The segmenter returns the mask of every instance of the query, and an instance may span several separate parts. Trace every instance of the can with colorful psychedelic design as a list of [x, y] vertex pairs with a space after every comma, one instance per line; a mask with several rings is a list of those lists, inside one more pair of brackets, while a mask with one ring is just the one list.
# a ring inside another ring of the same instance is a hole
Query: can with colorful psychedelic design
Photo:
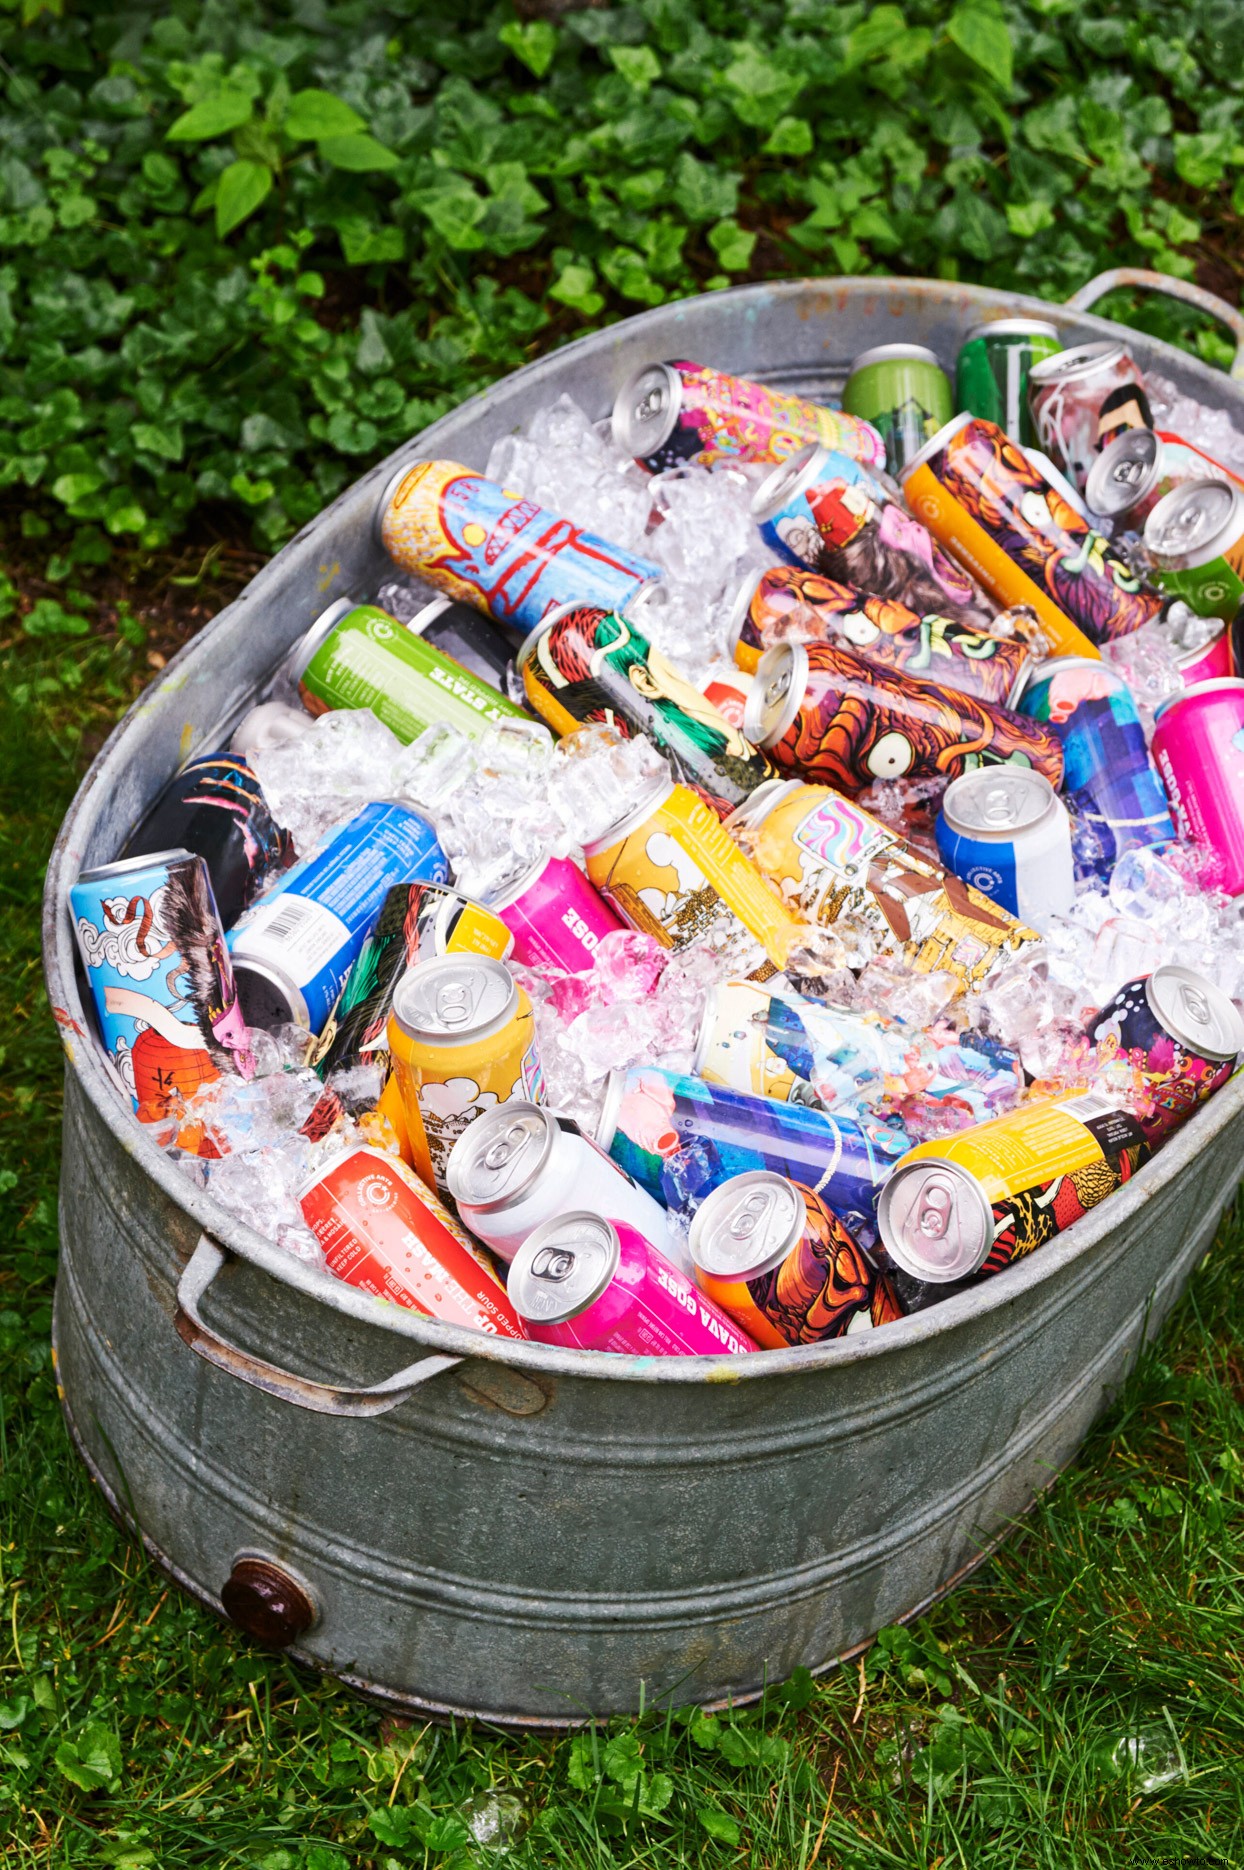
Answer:
[[1093, 464], [1105, 446], [1126, 428], [1153, 428], [1153, 420], [1139, 368], [1123, 344], [1109, 340], [1071, 347], [1033, 365], [1029, 374], [1029, 406], [1040, 446], [1080, 489], [1084, 488]]
[[127, 858], [177, 848], [200, 855], [205, 861], [221, 920], [226, 930], [238, 919], [271, 877], [294, 861], [294, 848], [289, 833], [276, 824], [254, 771], [243, 758], [229, 752], [219, 752], [194, 758], [170, 781], [129, 839], [122, 855]]
[[395, 564], [455, 598], [487, 610], [500, 622], [531, 631], [551, 609], [574, 603], [620, 609], [647, 583], [661, 578], [659, 566], [602, 539], [456, 462], [423, 460], [408, 464], [391, 479], [380, 499], [376, 520], [378, 539]]
[[1121, 1055], [1141, 1071], [1154, 1104], [1137, 1119], [1148, 1141], [1156, 1145], [1174, 1131], [1233, 1074], [1244, 1044], [1244, 1020], [1228, 995], [1202, 976], [1181, 966], [1165, 965], [1150, 975], [1127, 982], [1086, 1024], [1085, 1031], [1097, 1046], [1101, 1064]]
[[1164, 599], [1132, 570], [1104, 536], [1093, 529], [1022, 451], [994, 424], [964, 414], [935, 436], [904, 476], [904, 491], [917, 516], [978, 578], [999, 604], [1033, 606], [1056, 654], [1094, 655], [1097, 645], [1131, 633], [1161, 613]]
[[1159, 706], [1151, 749], [1182, 837], [1216, 859], [1215, 884], [1231, 896], [1244, 895], [1244, 679], [1236, 677], [1211, 680], [1187, 689]]
[[869, 423], [802, 398], [700, 364], [678, 361], [650, 365], [629, 379], [616, 398], [611, 419], [614, 442], [652, 472], [660, 472], [679, 467], [688, 460], [746, 459], [756, 461], [779, 461], [813, 440], [869, 465], [885, 466], [885, 446]]

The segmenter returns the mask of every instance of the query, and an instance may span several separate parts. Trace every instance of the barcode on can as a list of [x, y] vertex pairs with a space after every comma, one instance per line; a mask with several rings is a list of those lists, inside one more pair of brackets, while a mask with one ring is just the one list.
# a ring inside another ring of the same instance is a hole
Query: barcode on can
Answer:
[[1098, 1094], [1090, 1092], [1058, 1102], [1057, 1107], [1079, 1121], [1088, 1124], [1101, 1117], [1112, 1114], [1116, 1111], [1117, 1105]]
[[276, 898], [266, 912], [261, 908], [253, 922], [241, 932], [232, 950], [237, 962], [253, 961], [275, 963], [301, 987], [316, 977], [353, 939], [348, 925], [321, 903], [290, 891]]

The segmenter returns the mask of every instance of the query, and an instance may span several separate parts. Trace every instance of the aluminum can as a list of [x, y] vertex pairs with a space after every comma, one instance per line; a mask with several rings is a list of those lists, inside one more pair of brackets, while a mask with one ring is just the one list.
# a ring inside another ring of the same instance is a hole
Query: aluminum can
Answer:
[[392, 800], [369, 803], [309, 856], [287, 871], [228, 936], [242, 1008], [249, 1025], [269, 1028], [292, 1022], [320, 1034], [392, 886], [409, 880], [446, 881], [449, 866], [429, 821], [407, 806]]
[[1047, 725], [1062, 743], [1065, 764], [1064, 797], [1083, 823], [1093, 831], [1100, 852], [1093, 860], [1081, 855], [1081, 867], [1107, 882], [1118, 860], [1126, 851], [1170, 844], [1175, 835], [1165, 790], [1151, 758], [1133, 696], [1120, 675], [1098, 658], [1070, 658], [1050, 660], [1036, 668], [1019, 702], [1021, 710]]
[[759, 461], [779, 461], [813, 440], [869, 465], [885, 465], [884, 443], [868, 423], [805, 399], [686, 360], [651, 365], [633, 375], [618, 393], [611, 416], [614, 443], [652, 472], [663, 472], [694, 459], [709, 462], [737, 458]]
[[692, 1072], [708, 1081], [760, 1096], [850, 1113], [855, 1107], [895, 1111], [913, 1128], [923, 1105], [940, 1103], [982, 1120], [1012, 1103], [1024, 1084], [1016, 1055], [979, 1032], [935, 1028], [925, 1034], [879, 1013], [848, 1013], [786, 993], [779, 995], [760, 982], [730, 981], [710, 990], [692, 1062]]
[[388, 1025], [388, 1041], [414, 1167], [429, 1185], [444, 1191], [448, 1156], [459, 1135], [481, 1114], [512, 1099], [541, 1104], [546, 1096], [530, 1000], [501, 961], [481, 956], [446, 956], [407, 971], [396, 987]]
[[1146, 1139], [1156, 1147], [1232, 1076], [1244, 1044], [1244, 1019], [1228, 995], [1201, 975], [1179, 966], [1165, 965], [1148, 976], [1126, 982], [1084, 1027], [1104, 1063], [1120, 1055], [1141, 1071], [1153, 1102], [1151, 1109], [1137, 1117]]
[[689, 1276], [691, 1264], [663, 1206], [570, 1118], [535, 1104], [515, 1099], [476, 1118], [457, 1139], [446, 1163], [446, 1185], [464, 1224], [500, 1258], [510, 1263], [531, 1233], [564, 1212], [569, 1198], [589, 1204], [590, 1211], [614, 1222], [625, 1221]]
[[729, 662], [716, 660], [698, 686], [705, 697], [729, 723], [737, 731], [741, 733], [743, 713], [750, 687], [750, 672], [736, 659]]
[[777, 465], [756, 489], [750, 504], [751, 514], [766, 544], [786, 562], [817, 567], [827, 546], [843, 543], [855, 536], [874, 510], [884, 504], [888, 496], [872, 474], [858, 462], [814, 442]]
[[1047, 780], [1038, 773], [1017, 768], [981, 769], [957, 777], [944, 793], [937, 823], [937, 848], [945, 868], [1040, 933], [1047, 933], [1054, 917], [1069, 914], [1076, 897], [1069, 813]]
[[252, 1077], [255, 1066], [224, 934], [205, 859], [186, 850], [176, 849], [123, 860], [83, 871], [69, 892], [76, 937], [99, 1022], [105, 1053], [141, 1122], [164, 1118], [180, 1099], [189, 1099], [224, 1070]]
[[759, 1348], [719, 1307], [632, 1225], [582, 1210], [567, 1212], [534, 1230], [511, 1263], [506, 1288], [530, 1338], [543, 1343], [599, 1351], [656, 1356], [738, 1354]]
[[633, 1179], [669, 1208], [688, 1208], [730, 1179], [755, 1170], [772, 1171], [806, 1186], [844, 1221], [854, 1237], [867, 1246], [876, 1238], [875, 1212], [880, 1190], [893, 1164], [910, 1148], [912, 1139], [897, 1125], [832, 1116], [817, 1107], [768, 1099], [696, 1077], [645, 1065], [610, 1073], [596, 1137]]
[[904, 476], [904, 492], [918, 518], [971, 571], [1000, 605], [1031, 605], [1057, 654], [1094, 655], [1098, 644], [1126, 635], [1161, 614], [1163, 601], [997, 425], [963, 414], [934, 437]]
[[1032, 365], [1029, 375], [1029, 405], [1039, 444], [1078, 487], [1083, 488], [1093, 464], [1107, 443], [1125, 428], [1153, 428], [1153, 420], [1140, 371], [1124, 345], [1113, 340], [1070, 347]]
[[975, 1275], [993, 1274], [1043, 1245], [1128, 1181], [1152, 1152], [1135, 1118], [1096, 1094], [1086, 1094], [1034, 1103], [947, 1137], [918, 1145], [895, 1169], [882, 1193], [878, 1214], [882, 1258], [920, 1282], [943, 1285]]
[[889, 668], [1003, 705], [1012, 705], [1032, 660], [1031, 649], [1021, 636], [996, 637], [936, 612], [921, 616], [897, 599], [874, 596], [835, 581], [806, 566], [779, 565], [755, 572], [744, 582], [727, 625], [728, 642], [739, 668], [754, 671], [764, 651], [784, 641], [833, 643], [876, 666]]
[[1232, 897], [1244, 894], [1244, 679], [1225, 678], [1196, 685], [1160, 705], [1151, 749], [1182, 838], [1209, 852], [1218, 862], [1217, 885]]
[[854, 358], [841, 396], [844, 409], [868, 422], [884, 439], [887, 471], [896, 476], [919, 449], [954, 413], [951, 386], [933, 351], [910, 343], [893, 343], [871, 348]]
[[129, 840], [122, 855], [127, 858], [182, 848], [204, 858], [220, 918], [227, 930], [262, 890], [267, 879], [292, 863], [295, 854], [289, 833], [276, 824], [255, 774], [245, 760], [225, 751], [192, 759], [166, 787]]
[[357, 1147], [319, 1171], [299, 1193], [303, 1217], [321, 1245], [330, 1272], [344, 1282], [404, 1308], [505, 1339], [523, 1339], [526, 1335], [501, 1283], [443, 1203], [406, 1166], [375, 1148]]
[[573, 603], [620, 608], [646, 583], [661, 578], [659, 566], [608, 542], [455, 462], [418, 460], [399, 468], [381, 495], [375, 520], [379, 542], [398, 566], [459, 601], [485, 609], [497, 622], [530, 632], [548, 611]]
[[322, 1077], [377, 1056], [388, 1063], [387, 1025], [396, 986], [408, 968], [448, 954], [481, 954], [505, 961], [513, 949], [513, 935], [496, 914], [454, 890], [437, 883], [417, 882], [396, 885], [387, 892], [379, 915], [363, 945], [309, 1059]]
[[887, 825], [829, 787], [809, 785], [798, 780], [779, 780], [761, 788], [726, 824], [759, 869], [803, 917], [822, 926], [865, 930], [878, 952], [900, 954], [915, 972], [946, 971], [967, 987], [976, 986], [1038, 940], [1039, 936], [952, 872], [943, 871]]
[[528, 637], [519, 654], [518, 667], [530, 707], [560, 735], [570, 734], [588, 722], [608, 722], [626, 737], [645, 732], [666, 757], [676, 776], [723, 817], [774, 771], [772, 765], [626, 617], [604, 609], [581, 605], [554, 612]]
[[306, 708], [315, 715], [340, 709], [368, 708], [405, 743], [410, 743], [434, 723], [445, 722], [470, 738], [479, 738], [501, 723], [525, 717], [523, 710], [382, 610], [343, 599], [322, 612], [295, 651], [288, 668]]
[[1209, 680], [1232, 676], [1237, 671], [1233, 651], [1231, 630], [1225, 625], [1209, 641], [1198, 646], [1181, 650], [1175, 657], [1184, 686], [1188, 688]]
[[576, 863], [567, 858], [543, 857], [489, 899], [489, 909], [511, 933], [514, 957], [522, 965], [534, 967], [552, 966], [570, 974], [591, 971], [600, 940], [624, 926]]
[[404, 628], [503, 695], [507, 693], [507, 676], [523, 639], [521, 630], [498, 622], [473, 606], [442, 596], [432, 600], [405, 623]]
[[1028, 378], [1033, 365], [1060, 352], [1061, 344], [1055, 325], [1039, 320], [1019, 318], [998, 320], [971, 328], [958, 354], [956, 369], [956, 409], [989, 420], [1003, 429], [1013, 441], [1027, 447], [1036, 443], [1036, 435], [1028, 405]]
[[888, 1276], [877, 1270], [841, 1220], [812, 1189], [777, 1173], [761, 1170], [735, 1176], [708, 1195], [691, 1222], [689, 1245], [700, 1287], [764, 1349], [816, 1343], [880, 1326], [902, 1316]]
[[784, 643], [764, 652], [745, 711], [745, 731], [781, 768], [853, 793], [879, 779], [950, 777], [980, 766], [1013, 762], [1036, 769], [1057, 786], [1064, 776], [1061, 747], [1049, 730], [1014, 712], [952, 690], [939, 682], [918, 680], [868, 663], [831, 643]]
[[1217, 616], [1230, 623], [1244, 602], [1244, 488], [1208, 478], [1186, 483], [1161, 499], [1145, 522], [1143, 540], [1152, 565], [1152, 578], [1168, 596], [1181, 599], [1200, 616]]
[[247, 710], [232, 733], [229, 745], [229, 753], [249, 763], [255, 753], [266, 751], [298, 739], [311, 730], [315, 719], [301, 707], [274, 700], [258, 703]]
[[1109, 518], [1130, 530], [1140, 530], [1159, 501], [1178, 487], [1194, 480], [1215, 480], [1240, 485], [1239, 478], [1187, 440], [1171, 432], [1129, 426], [1108, 443], [1094, 462], [1085, 485], [1085, 495], [1091, 512]]
[[688, 788], [656, 779], [624, 816], [600, 838], [584, 846], [588, 878], [627, 924], [676, 951], [700, 940], [728, 958], [742, 973], [764, 978], [780, 970], [803, 930], [731, 838], [717, 817]]

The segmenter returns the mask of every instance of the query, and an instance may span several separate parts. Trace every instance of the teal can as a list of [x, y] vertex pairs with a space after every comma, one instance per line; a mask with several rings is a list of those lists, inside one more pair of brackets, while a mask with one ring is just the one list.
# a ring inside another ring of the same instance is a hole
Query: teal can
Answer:
[[933, 351], [913, 344], [894, 343], [870, 349], [855, 357], [842, 395], [842, 409], [867, 421], [883, 437], [888, 472], [897, 477], [931, 437], [950, 421], [954, 412], [950, 382]]
[[1032, 319], [1003, 319], [972, 328], [958, 355], [956, 370], [956, 411], [991, 420], [1022, 446], [1035, 446], [1037, 440], [1028, 405], [1028, 378], [1032, 365], [1059, 352], [1063, 347], [1054, 324]]

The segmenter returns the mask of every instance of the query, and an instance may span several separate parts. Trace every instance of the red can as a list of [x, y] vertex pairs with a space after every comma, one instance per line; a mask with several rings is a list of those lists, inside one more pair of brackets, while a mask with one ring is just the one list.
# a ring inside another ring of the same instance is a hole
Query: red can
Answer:
[[330, 1271], [345, 1283], [422, 1314], [510, 1340], [527, 1337], [502, 1285], [446, 1207], [404, 1164], [373, 1148], [359, 1146], [320, 1171], [299, 1193], [303, 1217], [320, 1244]]
[[538, 967], [551, 965], [570, 973], [590, 972], [601, 939], [624, 926], [577, 865], [568, 858], [543, 857], [490, 899], [488, 906], [510, 931], [514, 939], [513, 956], [521, 964]]

